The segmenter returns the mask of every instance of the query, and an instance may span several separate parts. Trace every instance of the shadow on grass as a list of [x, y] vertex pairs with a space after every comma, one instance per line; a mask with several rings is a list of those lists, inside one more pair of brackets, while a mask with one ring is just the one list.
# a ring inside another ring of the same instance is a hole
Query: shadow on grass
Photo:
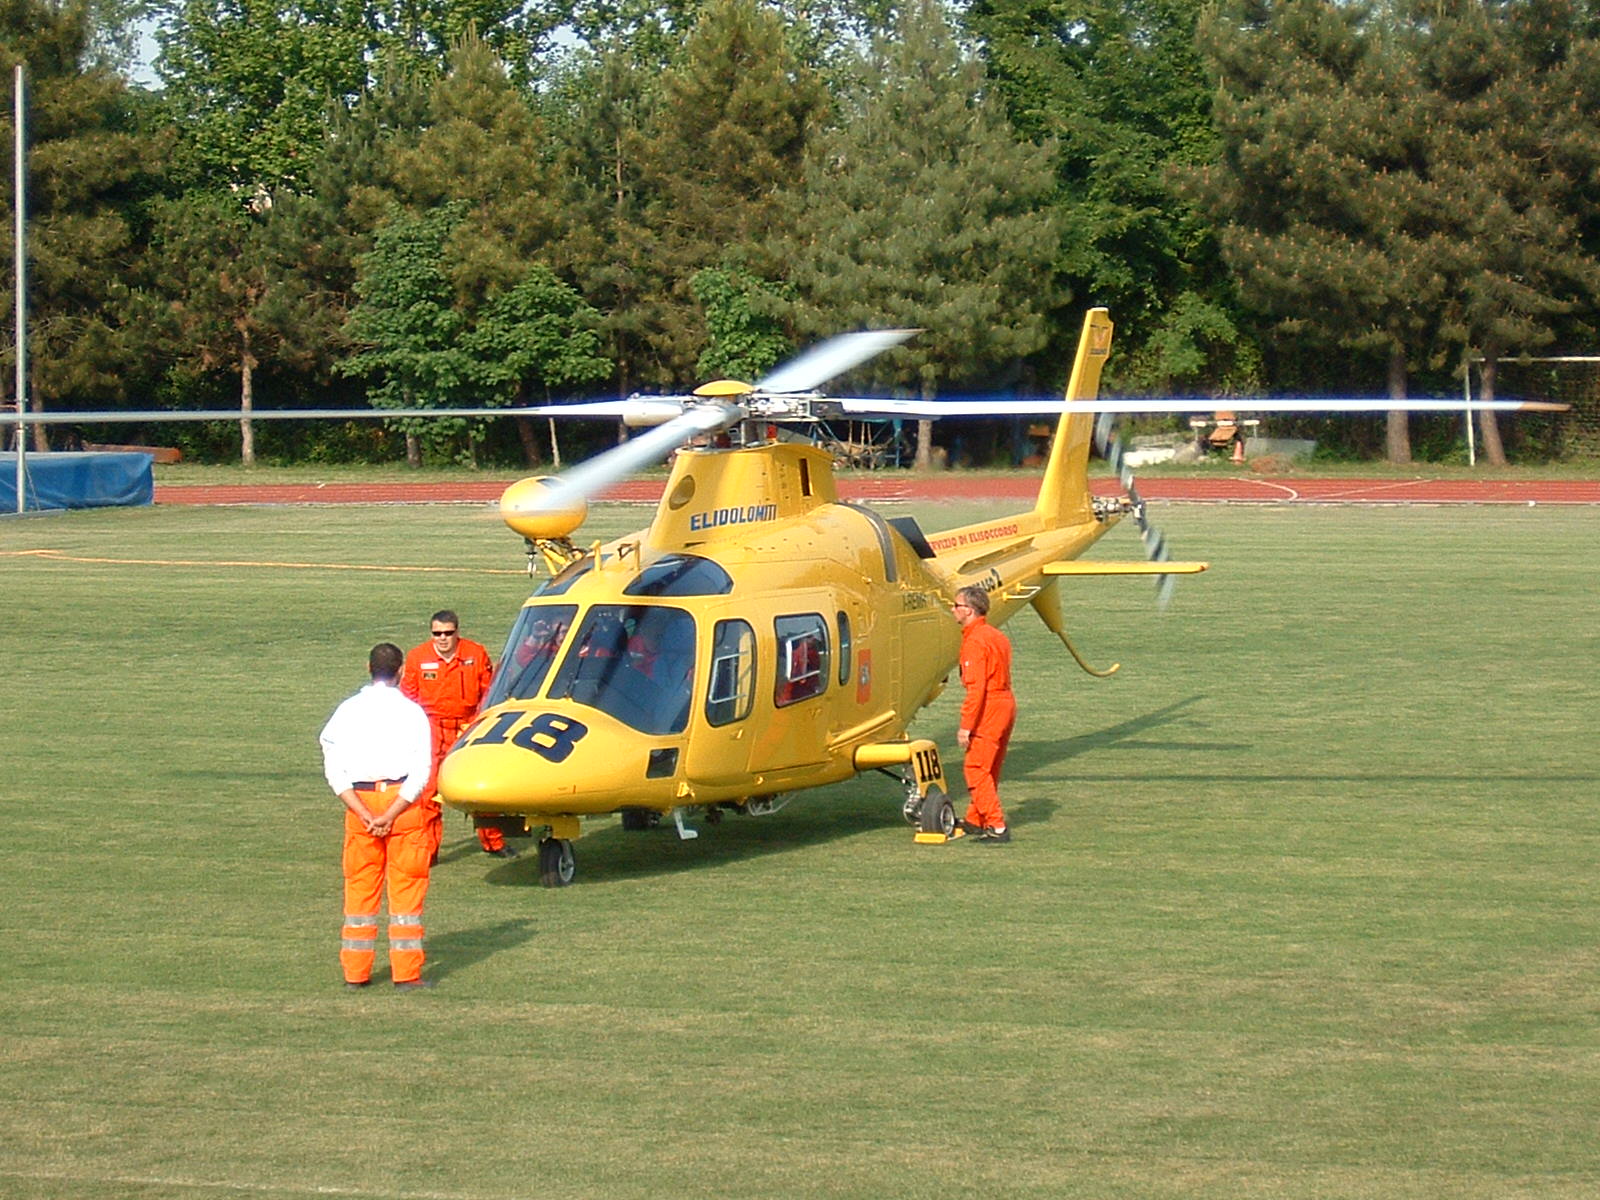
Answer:
[[1159, 729], [1175, 720], [1188, 708], [1206, 698], [1205, 694], [1195, 694], [1151, 712], [1124, 720], [1097, 731], [1057, 740], [1032, 740], [1014, 744], [1007, 762], [1026, 772], [1099, 750], [1192, 751], [1224, 751], [1250, 748], [1248, 743], [1225, 743], [1214, 740], [1196, 741], [1145, 741], [1140, 735]]
[[[869, 774], [846, 783], [799, 793], [784, 810], [769, 817], [728, 816], [717, 824], [700, 819], [691, 822], [701, 836], [689, 841], [680, 840], [672, 823], [666, 820], [650, 831], [626, 832], [613, 822], [587, 832], [573, 847], [578, 865], [574, 885], [598, 886], [694, 870], [706, 870], [829, 843], [888, 828], [908, 829], [900, 813], [901, 795], [893, 781]], [[1013, 743], [1007, 774], [1013, 778], [1095, 750], [1109, 748], [1228, 749], [1218, 743], [1156, 743], [1134, 739], [1172, 721], [1204, 696], [1195, 695], [1145, 715], [1128, 719], [1100, 731], [1063, 740]], [[483, 878], [493, 887], [539, 887], [538, 841], [514, 838], [510, 844], [522, 851], [519, 859], [497, 863]], [[1015, 822], [1020, 825], [1049, 823], [1057, 808], [1056, 798], [1039, 794], [1041, 780], [1002, 786], [1003, 799], [1014, 791]], [[958, 758], [948, 764], [951, 794], [959, 816], [965, 811], [966, 798]], [[441, 861], [471, 857], [471, 849], [451, 848]]]
[[535, 922], [528, 919], [508, 919], [490, 925], [429, 935], [427, 940], [428, 952], [427, 974], [431, 978], [441, 979], [531, 940], [536, 934]]
[[1009, 823], [1014, 826], [1050, 824], [1060, 806], [1059, 797], [1041, 792], [1041, 788], [1059, 784], [1059, 778], [1044, 773], [1051, 767], [1096, 750], [1212, 751], [1243, 748], [1236, 743], [1156, 741], [1140, 737], [1177, 719], [1189, 707], [1206, 697], [1198, 693], [1146, 714], [1127, 719], [1097, 731], [1063, 739], [1014, 742], [1007, 758], [1008, 774], [1014, 782], [1002, 779], [1001, 792]]
[[[888, 827], [909, 828], [900, 815], [901, 795], [894, 785], [885, 779], [882, 786], [852, 782], [800, 793], [780, 813], [759, 817], [728, 815], [715, 824], [698, 817], [688, 823], [700, 833], [697, 839], [682, 841], [670, 819], [646, 831], [623, 831], [618, 823], [607, 823], [588, 831], [573, 845], [578, 867], [574, 886], [609, 884], [694, 870], [706, 870], [846, 839]], [[538, 842], [532, 839], [514, 839], [509, 842], [522, 852], [518, 859], [501, 863], [484, 876], [491, 886], [539, 887]]]

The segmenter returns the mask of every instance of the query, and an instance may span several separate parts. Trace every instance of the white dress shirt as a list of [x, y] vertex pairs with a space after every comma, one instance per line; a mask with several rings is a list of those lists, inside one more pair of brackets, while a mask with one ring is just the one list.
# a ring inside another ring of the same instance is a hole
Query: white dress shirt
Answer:
[[404, 780], [399, 796], [412, 803], [427, 784], [432, 764], [432, 729], [423, 709], [389, 684], [374, 682], [343, 702], [333, 714], [320, 734], [326, 779], [336, 794], [341, 794], [357, 781]]

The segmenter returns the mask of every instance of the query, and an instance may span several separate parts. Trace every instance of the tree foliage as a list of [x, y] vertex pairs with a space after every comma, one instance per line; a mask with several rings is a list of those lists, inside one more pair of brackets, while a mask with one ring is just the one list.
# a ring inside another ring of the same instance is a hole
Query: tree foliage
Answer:
[[[452, 402], [578, 386], [607, 361], [617, 393], [725, 373], [755, 379], [795, 344], [864, 324], [916, 324], [927, 332], [874, 366], [921, 393], [1010, 379], [1066, 358], [1083, 304], [1110, 304], [1123, 334], [1106, 382], [1120, 390], [1232, 392], [1256, 386], [1337, 391], [1445, 385], [1466, 349], [1497, 357], [1600, 330], [1600, 15], [1591, 0], [980, 0], [963, 11], [928, 0], [678, 0], [666, 6], [611, 0], [545, 4], [526, 1], [177, 0], [163, 25], [162, 92], [129, 91], [105, 70], [147, 0], [16, 0], [0, 13], [0, 45], [34, 75], [34, 396], [56, 404], [107, 403], [167, 368], [162, 396], [193, 405], [261, 381], [277, 403], [316, 403], [361, 379], [383, 394]], [[405, 328], [393, 300], [411, 286], [433, 297]], [[569, 365], [536, 327], [546, 318], [574, 341]], [[1389, 453], [1407, 456], [1408, 423], [1394, 418]]]
[[909, 6], [892, 36], [879, 40], [839, 126], [816, 140], [778, 246], [799, 299], [790, 310], [800, 332], [811, 336], [882, 323], [923, 328], [927, 332], [894, 357], [901, 383], [931, 393], [1041, 348], [1052, 290], [1049, 271], [1058, 231], [1047, 201], [1052, 185], [1048, 150], [1018, 139], [985, 81], [982, 64], [965, 54], [937, 2]]
[[[976, 0], [966, 15], [1014, 123], [1023, 137], [1054, 144], [1057, 190], [1052, 200], [1063, 235], [1056, 268], [1068, 295], [1110, 307], [1128, 334], [1111, 375], [1137, 386], [1162, 389], [1208, 381], [1249, 382], [1256, 359], [1235, 320], [1237, 305], [1208, 223], [1172, 181], [1171, 167], [1208, 162], [1217, 148], [1210, 120], [1211, 88], [1194, 43], [1199, 5], [1182, 0]], [[1062, 325], [1057, 348], [1068, 351], [1077, 333]]]
[[[112, 402], [123, 395], [129, 360], [143, 358], [148, 350], [143, 329], [132, 318], [132, 300], [143, 269], [142, 210], [159, 183], [154, 173], [164, 158], [167, 139], [143, 128], [137, 96], [93, 52], [90, 7], [81, 0], [61, 4], [19, 0], [0, 8], [0, 67], [9, 81], [18, 62], [26, 67], [26, 181], [29, 392], [35, 409], [53, 408], [61, 400]], [[8, 236], [0, 250], [0, 293], [7, 312], [15, 311], [15, 243]], [[0, 117], [0, 137], [9, 151], [16, 137], [11, 104]], [[5, 229], [14, 227], [14, 198], [7, 188], [0, 210]], [[15, 366], [14, 350], [7, 346], [8, 383]]]
[[[455, 284], [450, 246], [468, 214], [465, 202], [452, 201], [416, 214], [399, 211], [379, 231], [372, 251], [363, 258], [356, 288], [360, 301], [351, 312], [345, 331], [350, 341], [363, 348], [337, 365], [340, 373], [368, 378], [368, 396], [373, 406], [401, 410], [459, 407], [498, 407], [527, 396], [530, 389], [593, 381], [609, 374], [611, 363], [600, 354], [596, 314], [544, 264], [531, 264], [511, 286], [482, 295], [465, 295]], [[466, 434], [466, 457], [472, 461], [481, 423], [437, 419], [400, 424], [410, 436], [447, 453]]]
[[678, 60], [660, 79], [658, 100], [650, 109], [636, 157], [641, 202], [630, 233], [641, 287], [635, 303], [645, 307], [649, 320], [640, 331], [648, 359], [637, 370], [645, 381], [675, 386], [691, 374], [707, 334], [689, 282], [700, 269], [722, 265], [744, 266], [761, 274], [762, 263], [749, 261], [778, 228], [780, 198], [799, 176], [804, 148], [827, 99], [817, 75], [790, 53], [779, 17], [753, 0], [712, 0], [703, 8]]

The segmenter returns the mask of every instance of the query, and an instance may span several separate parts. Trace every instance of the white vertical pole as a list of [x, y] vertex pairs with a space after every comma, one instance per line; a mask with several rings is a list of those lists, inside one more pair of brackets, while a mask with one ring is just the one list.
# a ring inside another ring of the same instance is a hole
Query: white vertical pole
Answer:
[[1469, 467], [1475, 467], [1475, 433], [1473, 423], [1473, 413], [1470, 406], [1472, 400], [1470, 375], [1472, 358], [1469, 352], [1465, 357], [1463, 369], [1464, 381], [1464, 400], [1468, 406], [1465, 412], [1466, 429], [1469, 453]]
[[16, 501], [18, 514], [25, 512], [26, 396], [27, 365], [26, 360], [27, 339], [26, 332], [25, 182], [26, 176], [24, 119], [25, 109], [25, 68], [19, 62], [15, 69], [15, 184], [14, 188], [16, 288], [16, 386], [17, 420]]

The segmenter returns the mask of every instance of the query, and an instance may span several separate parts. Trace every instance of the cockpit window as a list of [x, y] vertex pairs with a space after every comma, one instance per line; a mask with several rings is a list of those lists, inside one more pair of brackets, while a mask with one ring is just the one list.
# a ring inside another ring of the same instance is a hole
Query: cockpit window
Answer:
[[572, 638], [548, 693], [548, 700], [569, 699], [608, 714], [641, 733], [656, 735], [682, 732], [686, 728], [692, 690], [696, 642], [693, 617], [681, 609], [651, 605], [596, 605], [587, 611]]
[[593, 568], [593, 559], [589, 555], [575, 562], [570, 564], [557, 575], [539, 584], [530, 595], [537, 597], [564, 595], [576, 581]]
[[741, 619], [717, 621], [713, 634], [711, 674], [705, 705], [706, 720], [713, 726], [725, 725], [747, 718], [753, 706], [755, 687], [755, 638], [753, 628]]
[[624, 595], [632, 596], [673, 597], [728, 594], [733, 589], [732, 579], [719, 564], [696, 555], [668, 555], [647, 566], [624, 590]]
[[572, 624], [577, 606], [570, 605], [531, 605], [523, 608], [509, 637], [484, 705], [486, 709], [508, 699], [531, 699], [537, 695]]

